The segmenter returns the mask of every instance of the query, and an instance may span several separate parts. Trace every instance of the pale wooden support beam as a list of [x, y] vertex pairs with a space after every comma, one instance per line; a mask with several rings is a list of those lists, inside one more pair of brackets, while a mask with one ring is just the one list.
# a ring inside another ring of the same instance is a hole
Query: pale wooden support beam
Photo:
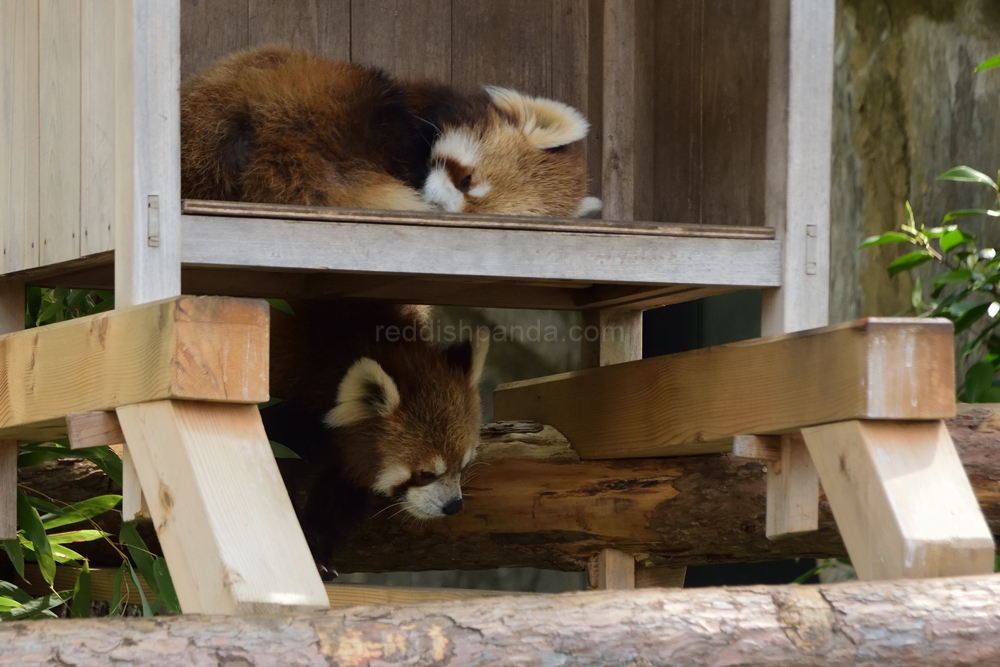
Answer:
[[955, 415], [951, 322], [941, 319], [873, 318], [800, 333], [765, 338], [501, 385], [494, 394], [494, 413], [497, 420], [530, 420], [550, 424], [564, 434], [583, 458], [625, 458], [730, 451], [734, 434], [784, 434], [812, 425], [855, 419], [942, 419]]
[[148, 505], [184, 613], [238, 614], [247, 615], [322, 609], [330, 605], [283, 484], [256, 406], [182, 401], [159, 401], [117, 408], [117, 413], [143, 489], [147, 491], [152, 502]]
[[604, 590], [630, 590], [636, 588], [635, 575], [636, 570], [634, 557], [616, 549], [606, 548], [593, 557], [588, 566], [588, 584], [591, 589]]
[[804, 428], [803, 435], [854, 567], [861, 579], [870, 580], [984, 574], [994, 572], [994, 544], [992, 534], [983, 516], [945, 424], [941, 421], [913, 422], [853, 421]]
[[683, 588], [686, 576], [686, 567], [675, 568], [663, 567], [636, 567], [635, 572], [635, 588]]
[[637, 310], [607, 310], [589, 310], [583, 312], [581, 350], [581, 365], [585, 368], [604, 366], [642, 359], [642, 312]]
[[117, 415], [112, 411], [98, 411], [71, 413], [66, 415], [67, 435], [71, 449], [80, 449], [111, 445], [123, 445], [125, 441]]
[[770, 540], [818, 530], [819, 522], [819, 479], [805, 444], [799, 434], [780, 435], [780, 459], [769, 463], [767, 467], [767, 488], [766, 535]]
[[255, 404], [268, 399], [269, 307], [265, 301], [214, 297], [181, 297], [112, 311], [0, 336], [0, 355], [6, 361], [0, 368], [0, 383], [11, 388], [32, 387], [30, 392], [0, 393], [0, 439], [35, 440], [66, 435], [66, 415], [77, 412], [103, 411], [130, 404], [165, 399], [182, 399]]
[[773, 435], [737, 435], [733, 437], [732, 455], [738, 457], [766, 461], [780, 461], [782, 456], [781, 445], [781, 436]]
[[[16, 539], [17, 527], [16, 511], [17, 501], [17, 470], [18, 442], [16, 438], [0, 438], [0, 540]], [[25, 285], [20, 282], [1, 282], [0, 287], [0, 333], [9, 333], [23, 329], [25, 321]], [[9, 399], [10, 392], [25, 391], [24, 385], [8, 384], [4, 386]]]

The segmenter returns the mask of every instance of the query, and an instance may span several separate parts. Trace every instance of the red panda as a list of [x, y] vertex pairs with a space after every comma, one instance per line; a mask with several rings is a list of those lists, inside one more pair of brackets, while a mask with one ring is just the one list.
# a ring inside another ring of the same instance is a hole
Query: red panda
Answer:
[[584, 161], [565, 147], [586, 137], [589, 125], [578, 110], [561, 103], [491, 86], [467, 96], [445, 85], [428, 82], [399, 82], [377, 68], [335, 61], [285, 47], [269, 47], [236, 53], [188, 79], [181, 88], [181, 172], [183, 197], [192, 198], [285, 204], [522, 215], [579, 216], [599, 211], [602, 202], [586, 195], [587, 182]]
[[445, 347], [423, 339], [428, 313], [419, 307], [352, 301], [290, 301], [293, 315], [272, 310], [271, 361], [271, 392], [282, 401], [262, 410], [268, 437], [292, 448], [302, 459], [282, 459], [278, 462], [307, 540], [323, 576], [334, 574], [331, 556], [369, 512], [374, 495], [388, 496], [398, 502], [400, 510], [423, 519], [455, 514], [463, 507], [460, 477], [475, 455], [481, 420], [479, 385], [489, 340], [464, 341]]

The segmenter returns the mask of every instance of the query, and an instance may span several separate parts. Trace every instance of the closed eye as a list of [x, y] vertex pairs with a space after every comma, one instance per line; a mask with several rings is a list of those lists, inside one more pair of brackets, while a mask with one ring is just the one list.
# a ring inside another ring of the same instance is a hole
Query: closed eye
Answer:
[[430, 471], [421, 471], [420, 473], [416, 474], [415, 478], [414, 483], [420, 485], [426, 485], [436, 481], [438, 476], [434, 473]]
[[464, 193], [466, 193], [469, 191], [471, 184], [471, 175], [467, 175], [459, 184], [459, 190]]

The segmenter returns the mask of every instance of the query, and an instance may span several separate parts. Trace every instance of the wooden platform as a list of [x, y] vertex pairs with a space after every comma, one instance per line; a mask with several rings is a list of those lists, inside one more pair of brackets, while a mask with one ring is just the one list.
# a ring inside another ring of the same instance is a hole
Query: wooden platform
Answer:
[[[781, 245], [771, 228], [710, 226], [592, 220], [475, 216], [186, 201], [182, 221], [182, 289], [184, 293], [241, 296], [353, 297], [441, 304], [529, 308], [580, 309], [623, 307], [644, 309], [742, 289], [781, 286]], [[10, 275], [28, 283], [109, 289], [114, 284], [111, 252]]]

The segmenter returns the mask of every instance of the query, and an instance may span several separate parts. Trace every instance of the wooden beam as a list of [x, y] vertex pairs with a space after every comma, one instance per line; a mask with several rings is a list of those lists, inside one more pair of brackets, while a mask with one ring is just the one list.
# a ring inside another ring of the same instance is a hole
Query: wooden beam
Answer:
[[1000, 593], [1000, 576], [974, 578], [801, 586], [763, 586], [686, 590], [598, 591], [567, 595], [541, 595], [346, 609], [291, 617], [226, 618], [184, 615], [147, 619], [98, 619], [44, 620], [0, 625], [5, 660], [11, 665], [68, 663], [80, 667], [97, 667], [109, 664], [109, 646], [117, 662], [177, 667], [225, 662], [256, 665], [313, 664], [359, 665], [396, 662], [418, 664], [572, 664], [577, 665], [640, 664], [705, 667], [722, 663], [774, 667], [841, 667], [877, 664], [881, 667], [951, 667], [1000, 664], [1000, 617], [994, 612]]
[[661, 567], [637, 567], [635, 570], [635, 588], [683, 588], [686, 577], [686, 567], [675, 568]]
[[571, 233], [517, 229], [459, 228], [371, 223], [342, 223], [186, 215], [182, 217], [183, 262], [190, 267], [224, 266], [238, 268], [363, 272], [402, 276], [421, 275], [427, 278], [449, 276], [486, 278], [524, 282], [554, 280], [582, 283], [679, 284], [756, 288], [780, 285], [780, 243], [772, 240]]
[[0, 438], [28, 440], [66, 435], [65, 416], [70, 413], [110, 410], [122, 405], [171, 398], [243, 403], [257, 403], [268, 399], [268, 305], [263, 301], [210, 297], [180, 297], [81, 318], [0, 337], [0, 353], [7, 360], [0, 372], [0, 382], [19, 391], [0, 394]]
[[736, 435], [733, 439], [732, 456], [772, 462], [781, 461], [782, 455], [781, 436]]
[[636, 588], [635, 577], [635, 559], [631, 555], [615, 549], [603, 549], [593, 558], [588, 566], [588, 584], [591, 589], [606, 590], [630, 590]]
[[117, 408], [117, 412], [143, 489], [150, 497], [149, 509], [184, 613], [259, 614], [326, 608], [329, 602], [284, 487], [256, 406], [227, 405], [188, 401], [159, 401]]
[[851, 421], [803, 429], [803, 434], [856, 571], [861, 579], [891, 579], [992, 573], [994, 569], [994, 541], [943, 421], [919, 422]]
[[70, 448], [75, 449], [80, 449], [110, 445], [123, 445], [125, 441], [116, 413], [112, 411], [72, 413], [66, 415], [66, 423]]
[[[17, 508], [18, 456], [18, 441], [13, 438], [2, 438], [0, 442], [0, 540], [8, 540], [17, 539], [17, 521], [16, 512]], [[23, 330], [25, 322], [25, 287], [23, 283], [15, 281], [0, 282], [0, 333], [8, 333]], [[8, 396], [13, 388], [16, 392], [17, 385], [7, 385]]]
[[817, 530], [819, 514], [819, 491], [818, 476], [802, 437], [798, 433], [780, 436], [780, 459], [767, 465], [767, 505], [766, 534], [769, 539], [776, 539]]
[[565, 434], [583, 458], [622, 458], [729, 451], [733, 435], [789, 433], [804, 426], [854, 419], [942, 419], [954, 415], [954, 373], [951, 323], [942, 319], [871, 318], [811, 331], [755, 340], [502, 385], [494, 394], [494, 415], [501, 420], [527, 419], [551, 424]]

